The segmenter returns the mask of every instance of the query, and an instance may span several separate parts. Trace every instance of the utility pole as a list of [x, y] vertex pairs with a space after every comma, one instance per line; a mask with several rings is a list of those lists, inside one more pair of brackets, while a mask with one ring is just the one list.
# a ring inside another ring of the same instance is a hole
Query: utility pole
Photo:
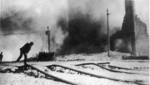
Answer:
[[108, 8], [107, 11], [107, 33], [108, 45], [108, 55], [110, 58], [110, 38], [109, 25], [109, 17], [110, 13], [108, 12]]
[[48, 37], [48, 52], [50, 52], [50, 33], [49, 26], [47, 26], [47, 31], [45, 32]]

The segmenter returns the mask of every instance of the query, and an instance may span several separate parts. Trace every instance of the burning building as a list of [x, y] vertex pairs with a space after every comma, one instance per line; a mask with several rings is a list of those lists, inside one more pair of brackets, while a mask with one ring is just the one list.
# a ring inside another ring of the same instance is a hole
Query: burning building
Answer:
[[149, 52], [149, 47], [148, 49], [149, 44], [148, 37], [147, 28], [146, 24], [141, 21], [138, 17], [135, 12], [134, 0], [125, 0], [125, 13], [124, 20], [123, 22], [121, 31], [116, 34], [115, 44], [119, 44], [118, 43], [120, 44], [115, 46], [116, 50], [122, 51], [124, 52], [128, 52], [132, 54], [134, 56], [148, 56]]

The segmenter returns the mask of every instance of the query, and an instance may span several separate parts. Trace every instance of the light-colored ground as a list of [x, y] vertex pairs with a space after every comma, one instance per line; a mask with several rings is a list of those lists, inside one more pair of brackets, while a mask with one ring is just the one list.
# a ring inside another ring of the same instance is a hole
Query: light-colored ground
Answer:
[[[137, 84], [145, 85], [149, 85], [149, 61], [147, 60], [121, 60], [120, 56], [114, 57], [115, 58], [110, 58], [106, 56], [106, 53], [102, 53], [104, 54], [87, 55], [89, 56], [83, 55], [70, 55], [62, 57], [57, 57], [57, 59], [56, 61], [42, 62], [28, 62], [28, 64], [32, 65], [44, 71], [46, 69], [48, 69], [44, 66], [55, 64], [63, 65], [68, 67], [80, 70], [86, 72], [101, 76], [104, 76], [110, 78], [124, 80], [137, 82], [135, 83], [131, 83], [115, 81], [107, 79], [101, 78], [102, 79], [94, 77], [93, 77], [86, 75], [75, 73], [68, 70], [58, 68], [54, 71], [49, 70], [48, 73], [55, 75], [58, 77], [68, 80], [75, 83], [79, 85], [139, 85]], [[27, 70], [29, 71], [17, 73], [10, 72], [4, 73], [0, 73], [0, 85], [66, 85], [68, 84], [52, 79], [48, 79], [44, 78], [44, 75], [40, 74], [38, 74], [38, 77], [31, 75], [30, 76], [24, 73], [30, 73], [33, 71]], [[92, 63], [90, 62], [95, 63], [106, 62], [110, 62], [110, 65], [112, 65], [129, 68], [135, 70], [119, 70], [122, 71], [136, 73], [136, 74], [119, 73], [115, 72], [111, 72], [107, 70], [103, 69], [93, 65], [79, 66], [75, 66], [76, 64], [85, 63]], [[19, 63], [9, 63], [1, 64], [0, 66], [0, 70], [11, 68], [11, 70], [15, 70], [17, 67], [14, 66], [19, 66], [24, 64], [21, 62]], [[60, 70], [63, 72], [58, 72], [58, 70]], [[33, 72], [35, 74], [37, 74], [37, 72]]]

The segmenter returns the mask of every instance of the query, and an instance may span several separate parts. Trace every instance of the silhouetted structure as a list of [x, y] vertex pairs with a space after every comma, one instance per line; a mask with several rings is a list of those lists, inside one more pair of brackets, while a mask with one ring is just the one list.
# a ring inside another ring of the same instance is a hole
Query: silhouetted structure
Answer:
[[124, 19], [122, 27], [123, 35], [124, 35], [126, 36], [122, 38], [126, 38], [127, 42], [128, 40], [131, 45], [131, 48], [127, 48], [130, 50], [128, 51], [132, 51], [131, 52], [134, 56], [136, 51], [135, 46], [135, 32], [134, 34], [135, 27], [134, 23], [135, 23], [134, 17], [135, 15], [134, 4], [133, 0], [125, 0], [125, 14], [126, 12]]
[[29, 42], [31, 43], [27, 43], [22, 47], [20, 49], [20, 55], [18, 59], [17, 58], [17, 62], [21, 59], [24, 54], [24, 65], [26, 65], [27, 55], [30, 50], [32, 45], [33, 45], [33, 42]]
[[45, 32], [48, 37], [48, 52], [50, 52], [50, 31], [48, 25], [47, 27], [47, 31]]
[[108, 55], [110, 58], [110, 38], [109, 25], [109, 15], [110, 15], [108, 11], [108, 8], [107, 11], [107, 36], [108, 40], [107, 38], [108, 42]]
[[139, 19], [135, 13], [134, 6], [134, 0], [125, 0], [125, 14], [126, 12], [122, 26], [122, 30], [115, 35], [115, 44], [118, 44], [119, 42], [119, 47], [117, 47], [117, 50], [124, 52], [129, 52], [134, 56], [148, 56], [149, 51], [148, 44], [149, 46], [148, 35], [146, 28], [147, 28], [145, 23], [144, 23]]

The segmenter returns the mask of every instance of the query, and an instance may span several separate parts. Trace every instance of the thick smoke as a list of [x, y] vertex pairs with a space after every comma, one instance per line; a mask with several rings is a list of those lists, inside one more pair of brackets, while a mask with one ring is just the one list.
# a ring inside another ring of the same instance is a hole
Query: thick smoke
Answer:
[[[124, 41], [120, 40], [118, 40], [114, 41], [113, 34], [116, 34], [123, 35], [119, 33], [122, 26], [123, 20], [123, 18], [125, 14], [124, 0], [82, 0], [70, 0], [69, 3], [69, 15], [68, 30], [67, 28], [68, 35], [63, 44], [61, 52], [64, 53], [80, 53], [97, 52], [95, 51], [99, 52], [102, 51], [107, 50], [106, 44], [107, 42], [106, 32], [107, 33], [106, 27], [106, 9], [109, 9], [110, 15], [109, 17], [111, 34], [111, 48], [112, 50], [116, 49], [113, 47], [122, 46], [121, 48], [123, 48], [127, 47], [127, 43], [129, 45], [129, 49], [120, 49], [123, 50], [127, 50], [128, 52], [133, 49], [131, 49], [131, 43], [129, 42], [123, 42], [126, 44], [122, 45], [120, 44]], [[135, 11], [138, 13], [136, 14], [141, 16], [142, 21], [143, 19], [147, 24], [146, 18], [139, 13], [139, 7], [140, 7], [139, 3], [146, 4], [147, 1], [137, 0], [135, 0]], [[146, 12], [145, 14], [147, 17], [148, 11], [146, 8], [144, 8], [149, 5], [145, 5], [145, 7], [144, 7], [141, 7], [140, 9]], [[95, 45], [95, 43], [99, 43], [99, 45]], [[101, 22], [98, 20], [101, 19]], [[99, 30], [95, 29], [98, 28], [99, 28]], [[73, 12], [76, 11], [76, 13]], [[116, 44], [113, 43], [116, 42]], [[95, 23], [96, 21], [96, 25]]]
[[21, 32], [22, 31], [27, 32], [32, 31], [33, 27], [32, 29], [33, 20], [32, 17], [25, 17], [25, 13], [27, 12], [19, 12], [21, 11], [17, 12], [12, 9], [13, 10], [11, 10], [8, 12], [3, 13], [3, 14], [0, 18], [0, 23], [1, 25], [0, 26], [1, 30], [0, 28], [1, 33], [5, 34], [4, 35], [16, 33], [19, 31]]
[[104, 47], [106, 44], [107, 43], [106, 40], [107, 39], [105, 35], [102, 31], [103, 27], [103, 20], [94, 20], [92, 16], [89, 14], [85, 14], [82, 12], [78, 10], [79, 11], [71, 12], [70, 11], [70, 16], [69, 18], [68, 25], [67, 27], [64, 23], [66, 22], [62, 19], [60, 19], [60, 22], [59, 20], [61, 27], [62, 25], [63, 30], [68, 33], [68, 36], [65, 38], [64, 43], [62, 46], [61, 51], [60, 49], [60, 54], [77, 53], [89, 53], [100, 52], [104, 51]]

